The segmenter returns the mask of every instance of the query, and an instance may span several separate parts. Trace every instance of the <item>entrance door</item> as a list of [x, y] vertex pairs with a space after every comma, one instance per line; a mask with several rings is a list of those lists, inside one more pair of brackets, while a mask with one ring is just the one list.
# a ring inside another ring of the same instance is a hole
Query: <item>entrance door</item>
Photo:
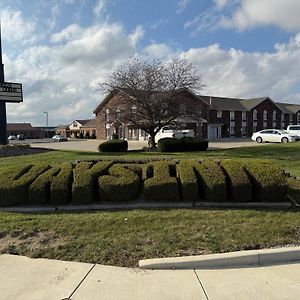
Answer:
[[218, 128], [221, 126], [215, 125], [209, 125], [208, 128], [208, 139], [218, 139], [220, 136], [221, 132], [221, 128]]

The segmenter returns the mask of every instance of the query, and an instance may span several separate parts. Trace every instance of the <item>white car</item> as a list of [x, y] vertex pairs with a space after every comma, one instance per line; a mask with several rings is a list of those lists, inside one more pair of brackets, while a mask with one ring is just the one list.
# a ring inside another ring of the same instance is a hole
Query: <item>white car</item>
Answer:
[[177, 138], [190, 137], [194, 137], [195, 135], [194, 131], [189, 129], [180, 130], [175, 128], [171, 126], [165, 126], [159, 130], [155, 137], [155, 142], [157, 143], [159, 139], [166, 138], [166, 137], [171, 138]]
[[273, 129], [267, 129], [257, 132], [253, 133], [252, 137], [251, 138], [252, 140], [258, 142], [256, 143], [269, 142], [286, 143], [295, 141], [300, 140], [300, 137], [290, 134], [287, 132], [283, 130]]
[[8, 138], [8, 140], [16, 140], [16, 136], [12, 135], [11, 134]]
[[55, 135], [52, 137], [52, 141], [54, 142], [58, 142], [67, 141], [69, 140], [65, 137], [60, 135]]
[[290, 125], [288, 126], [286, 131], [290, 134], [299, 136], [300, 138], [300, 125]]

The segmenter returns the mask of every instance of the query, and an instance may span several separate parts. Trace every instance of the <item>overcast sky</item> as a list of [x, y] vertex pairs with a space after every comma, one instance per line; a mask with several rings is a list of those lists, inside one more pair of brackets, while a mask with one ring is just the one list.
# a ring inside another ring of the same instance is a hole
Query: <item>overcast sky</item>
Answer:
[[6, 81], [23, 82], [24, 104], [7, 104], [8, 122], [30, 122], [34, 125], [45, 125], [45, 111], [49, 112], [50, 125], [67, 124], [76, 119], [93, 118], [92, 111], [105, 96], [98, 89], [97, 85], [113, 68], [127, 61], [129, 57], [147, 55], [162, 58], [179, 57], [187, 59], [200, 69], [206, 88], [201, 92], [206, 95], [241, 97], [269, 96], [276, 101], [280, 101], [300, 104], [300, 0], [124, 0], [1, 0], [2, 39]]

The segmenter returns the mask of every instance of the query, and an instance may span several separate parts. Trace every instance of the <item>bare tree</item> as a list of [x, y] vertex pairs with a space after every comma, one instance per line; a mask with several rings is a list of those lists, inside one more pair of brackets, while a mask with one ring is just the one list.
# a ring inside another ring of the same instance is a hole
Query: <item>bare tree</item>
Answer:
[[197, 111], [194, 106], [188, 105], [183, 106], [179, 99], [179, 95], [184, 89], [193, 92], [199, 91], [203, 87], [203, 83], [198, 72], [191, 64], [184, 60], [173, 60], [166, 62], [158, 60], [148, 60], [132, 59], [127, 63], [111, 73], [108, 80], [104, 83], [100, 83], [100, 87], [108, 92], [116, 90], [122, 93], [122, 98], [124, 101], [124, 106], [120, 108], [120, 118], [125, 122], [143, 130], [150, 135], [150, 147], [155, 147], [155, 136], [162, 127], [178, 122], [178, 118], [193, 117], [197, 118]]

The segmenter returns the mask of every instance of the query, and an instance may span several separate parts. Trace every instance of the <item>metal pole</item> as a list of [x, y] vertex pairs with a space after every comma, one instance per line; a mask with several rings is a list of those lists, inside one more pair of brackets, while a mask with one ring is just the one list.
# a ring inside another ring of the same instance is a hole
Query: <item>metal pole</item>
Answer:
[[49, 134], [48, 125], [48, 112], [44, 112], [46, 115], [46, 138], [48, 138], [48, 132]]
[[[6, 145], [7, 143], [7, 127], [6, 108], [6, 102], [2, 101], [0, 101], [0, 144], [2, 145]], [[0, 25], [0, 83], [2, 83], [5, 81], [4, 74], [4, 66], [2, 60], [2, 53], [1, 34], [1, 23]]]

